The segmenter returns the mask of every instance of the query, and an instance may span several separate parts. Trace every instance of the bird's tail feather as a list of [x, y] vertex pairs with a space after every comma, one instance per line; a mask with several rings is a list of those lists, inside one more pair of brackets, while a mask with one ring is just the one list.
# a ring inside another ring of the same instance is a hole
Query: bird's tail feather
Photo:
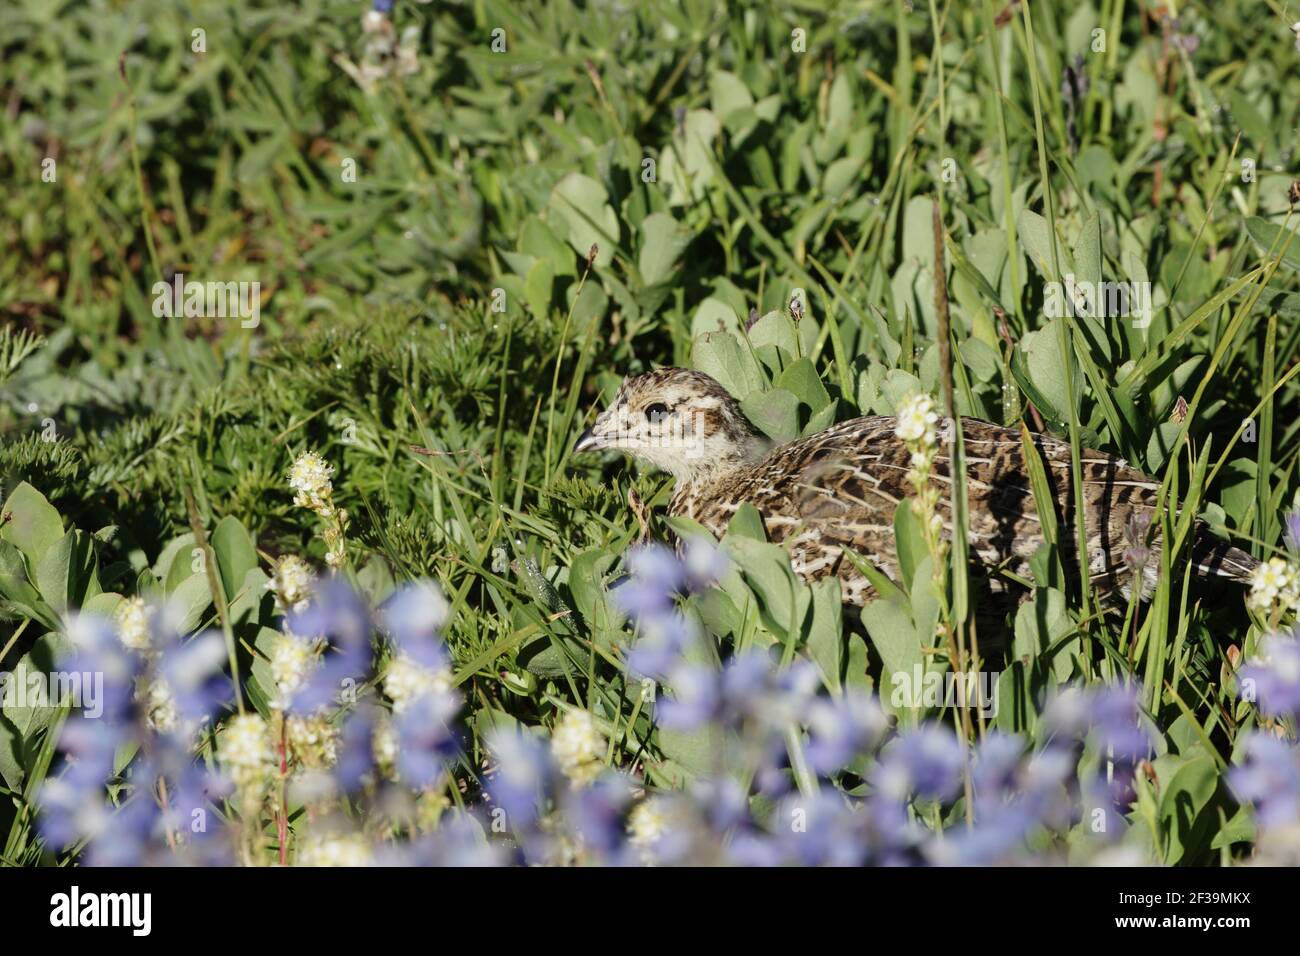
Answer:
[[1191, 558], [1194, 570], [1199, 576], [1225, 578], [1233, 581], [1246, 582], [1260, 562], [1246, 552], [1214, 537], [1202, 533], [1193, 544]]

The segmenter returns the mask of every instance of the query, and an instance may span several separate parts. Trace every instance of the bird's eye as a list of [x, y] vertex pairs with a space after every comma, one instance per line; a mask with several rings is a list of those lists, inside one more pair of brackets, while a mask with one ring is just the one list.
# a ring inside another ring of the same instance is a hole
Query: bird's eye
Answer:
[[669, 414], [670, 410], [664, 403], [653, 403], [645, 407], [644, 413], [647, 420], [653, 423], [657, 423]]

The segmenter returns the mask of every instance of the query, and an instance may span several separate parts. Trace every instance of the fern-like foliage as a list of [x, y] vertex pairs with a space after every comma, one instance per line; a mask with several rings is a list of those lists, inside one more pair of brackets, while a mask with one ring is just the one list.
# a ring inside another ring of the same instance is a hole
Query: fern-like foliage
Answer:
[[41, 336], [26, 330], [15, 331], [11, 326], [0, 328], [0, 386], [8, 381], [24, 361], [44, 344], [45, 339]]

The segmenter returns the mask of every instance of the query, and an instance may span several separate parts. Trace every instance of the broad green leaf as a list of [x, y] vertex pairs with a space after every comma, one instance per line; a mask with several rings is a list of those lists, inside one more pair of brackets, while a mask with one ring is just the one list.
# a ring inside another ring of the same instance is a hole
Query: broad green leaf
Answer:
[[1072, 250], [1075, 266], [1074, 278], [1078, 282], [1091, 283], [1095, 290], [1102, 280], [1102, 255], [1100, 217], [1098, 212], [1094, 211], [1085, 222], [1075, 243]]
[[652, 285], [669, 279], [673, 274], [675, 265], [693, 238], [691, 231], [667, 213], [657, 212], [646, 217], [640, 228], [641, 239], [638, 257], [638, 265], [644, 285]]
[[45, 602], [61, 615], [80, 605], [84, 599], [100, 592], [96, 571], [97, 563], [90, 534], [73, 529], [65, 534], [46, 551], [36, 569], [36, 583]]
[[227, 601], [233, 600], [250, 570], [258, 567], [258, 559], [252, 538], [239, 520], [231, 514], [220, 520], [212, 531], [209, 542], [216, 559]]
[[843, 610], [839, 579], [830, 575], [811, 584], [812, 600], [812, 615], [806, 644], [809, 655], [820, 670], [824, 682], [831, 693], [838, 693], [841, 685], [840, 678], [844, 645], [842, 634]]
[[23, 739], [21, 734], [9, 719], [0, 714], [0, 778], [9, 789], [18, 792], [22, 791], [25, 778], [23, 751]]
[[763, 392], [753, 392], [739, 404], [745, 416], [766, 435], [779, 444], [794, 440], [800, 435], [799, 416], [800, 401], [793, 393], [781, 388], [773, 388]]
[[1055, 422], [1063, 421], [1071, 399], [1066, 386], [1065, 360], [1062, 356], [1056, 323], [1067, 321], [1063, 319], [1053, 319], [1043, 328], [1026, 334], [1016, 346], [1016, 355], [1023, 356], [1022, 369], [1027, 376], [1029, 386], [1026, 390], [1044, 415]]
[[743, 82], [734, 74], [724, 70], [716, 70], [709, 77], [709, 85], [711, 96], [711, 106], [715, 114], [725, 122], [732, 113], [739, 110], [752, 108], [754, 104], [753, 96]]
[[28, 568], [35, 568], [47, 549], [63, 536], [64, 530], [62, 520], [58, 512], [45, 498], [42, 494], [26, 482], [20, 482], [0, 508], [0, 514], [9, 519], [0, 524], [0, 539], [11, 542], [25, 556]]
[[125, 600], [123, 595], [113, 592], [102, 592], [85, 600], [81, 607], [81, 612], [89, 614], [96, 614], [111, 619], [115, 614], [119, 605]]
[[543, 259], [550, 262], [555, 275], [575, 276], [576, 272], [575, 252], [542, 220], [534, 215], [525, 220], [520, 236], [519, 250], [538, 259]]
[[1157, 758], [1153, 763], [1158, 778], [1161, 782], [1159, 813], [1166, 830], [1168, 845], [1165, 862], [1170, 865], [1180, 862], [1190, 852], [1195, 852], [1209, 842], [1209, 828], [1213, 822], [1213, 814], [1201, 815], [1213, 797], [1218, 785], [1218, 772], [1214, 761], [1208, 756], [1198, 756], [1191, 759], [1172, 757]]
[[[1018, 224], [1019, 236], [1026, 253], [1043, 277], [1050, 280], [1061, 278], [1053, 275], [1052, 241], [1050, 225], [1044, 217], [1027, 209], [1022, 209], [1019, 216]], [[1058, 237], [1056, 241], [1056, 250], [1062, 275], [1077, 273], [1072, 257]]]
[[732, 559], [759, 600], [761, 616], [766, 627], [775, 634], [789, 637], [792, 628], [800, 629], [811, 598], [810, 592], [794, 577], [787, 552], [778, 545], [754, 540], [749, 538], [728, 536], [723, 539], [722, 546], [725, 553]]
[[766, 387], [766, 378], [747, 346], [734, 335], [728, 332], [717, 332], [697, 337], [692, 348], [692, 363], [695, 368], [713, 377], [733, 396], [743, 401], [749, 395]]
[[794, 395], [802, 405], [806, 405], [813, 414], [830, 404], [831, 398], [809, 358], [801, 358], [790, 365], [773, 381], [774, 388], [785, 389]]
[[898, 558], [900, 578], [910, 587], [920, 563], [930, 555], [921, 520], [912, 509], [912, 498], [905, 498], [896, 506], [894, 515], [895, 545]]
[[1282, 262], [1292, 269], [1300, 270], [1300, 244], [1294, 230], [1287, 232], [1281, 226], [1267, 221], [1254, 215], [1246, 219], [1246, 230], [1264, 255], [1275, 256], [1284, 251]]
[[31, 608], [44, 604], [40, 593], [28, 578], [23, 555], [11, 542], [0, 539], [0, 595], [12, 602]]
[[693, 339], [705, 334], [728, 332], [739, 335], [737, 312], [734, 307], [720, 298], [713, 296], [709, 296], [702, 300], [696, 308], [691, 321], [691, 334]]
[[188, 634], [199, 626], [212, 602], [211, 591], [208, 576], [204, 571], [192, 575], [178, 584], [168, 597], [169, 603], [175, 608], [178, 615], [178, 629], [181, 634]]
[[893, 601], [877, 600], [866, 605], [862, 611], [862, 621], [882, 663], [880, 690], [881, 704], [891, 713], [898, 715], [911, 712], [907, 704], [915, 699], [912, 694], [920, 689], [915, 686], [923, 677], [925, 669], [920, 641], [909, 615], [904, 607]]
[[733, 515], [728, 524], [727, 535], [741, 536], [760, 541], [766, 541], [767, 537], [761, 514], [750, 502], [742, 502]]
[[534, 317], [544, 319], [549, 313], [553, 294], [554, 274], [554, 267], [549, 259], [539, 259], [532, 264], [526, 275], [524, 293], [527, 306]]
[[553, 188], [549, 204], [558, 221], [565, 224], [569, 243], [580, 257], [586, 258], [592, 244], [600, 247], [594, 263], [598, 269], [608, 266], [619, 243], [619, 224], [617, 215], [609, 205], [606, 190], [598, 181], [578, 172], [570, 172]]

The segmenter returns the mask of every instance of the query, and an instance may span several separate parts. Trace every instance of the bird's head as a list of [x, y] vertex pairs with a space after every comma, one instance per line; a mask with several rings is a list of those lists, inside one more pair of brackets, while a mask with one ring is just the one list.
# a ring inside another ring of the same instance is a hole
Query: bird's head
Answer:
[[768, 441], [753, 428], [729, 393], [714, 379], [698, 371], [668, 367], [625, 379], [608, 408], [601, 412], [574, 445], [574, 452], [615, 449], [688, 482], [761, 459], [769, 447]]

